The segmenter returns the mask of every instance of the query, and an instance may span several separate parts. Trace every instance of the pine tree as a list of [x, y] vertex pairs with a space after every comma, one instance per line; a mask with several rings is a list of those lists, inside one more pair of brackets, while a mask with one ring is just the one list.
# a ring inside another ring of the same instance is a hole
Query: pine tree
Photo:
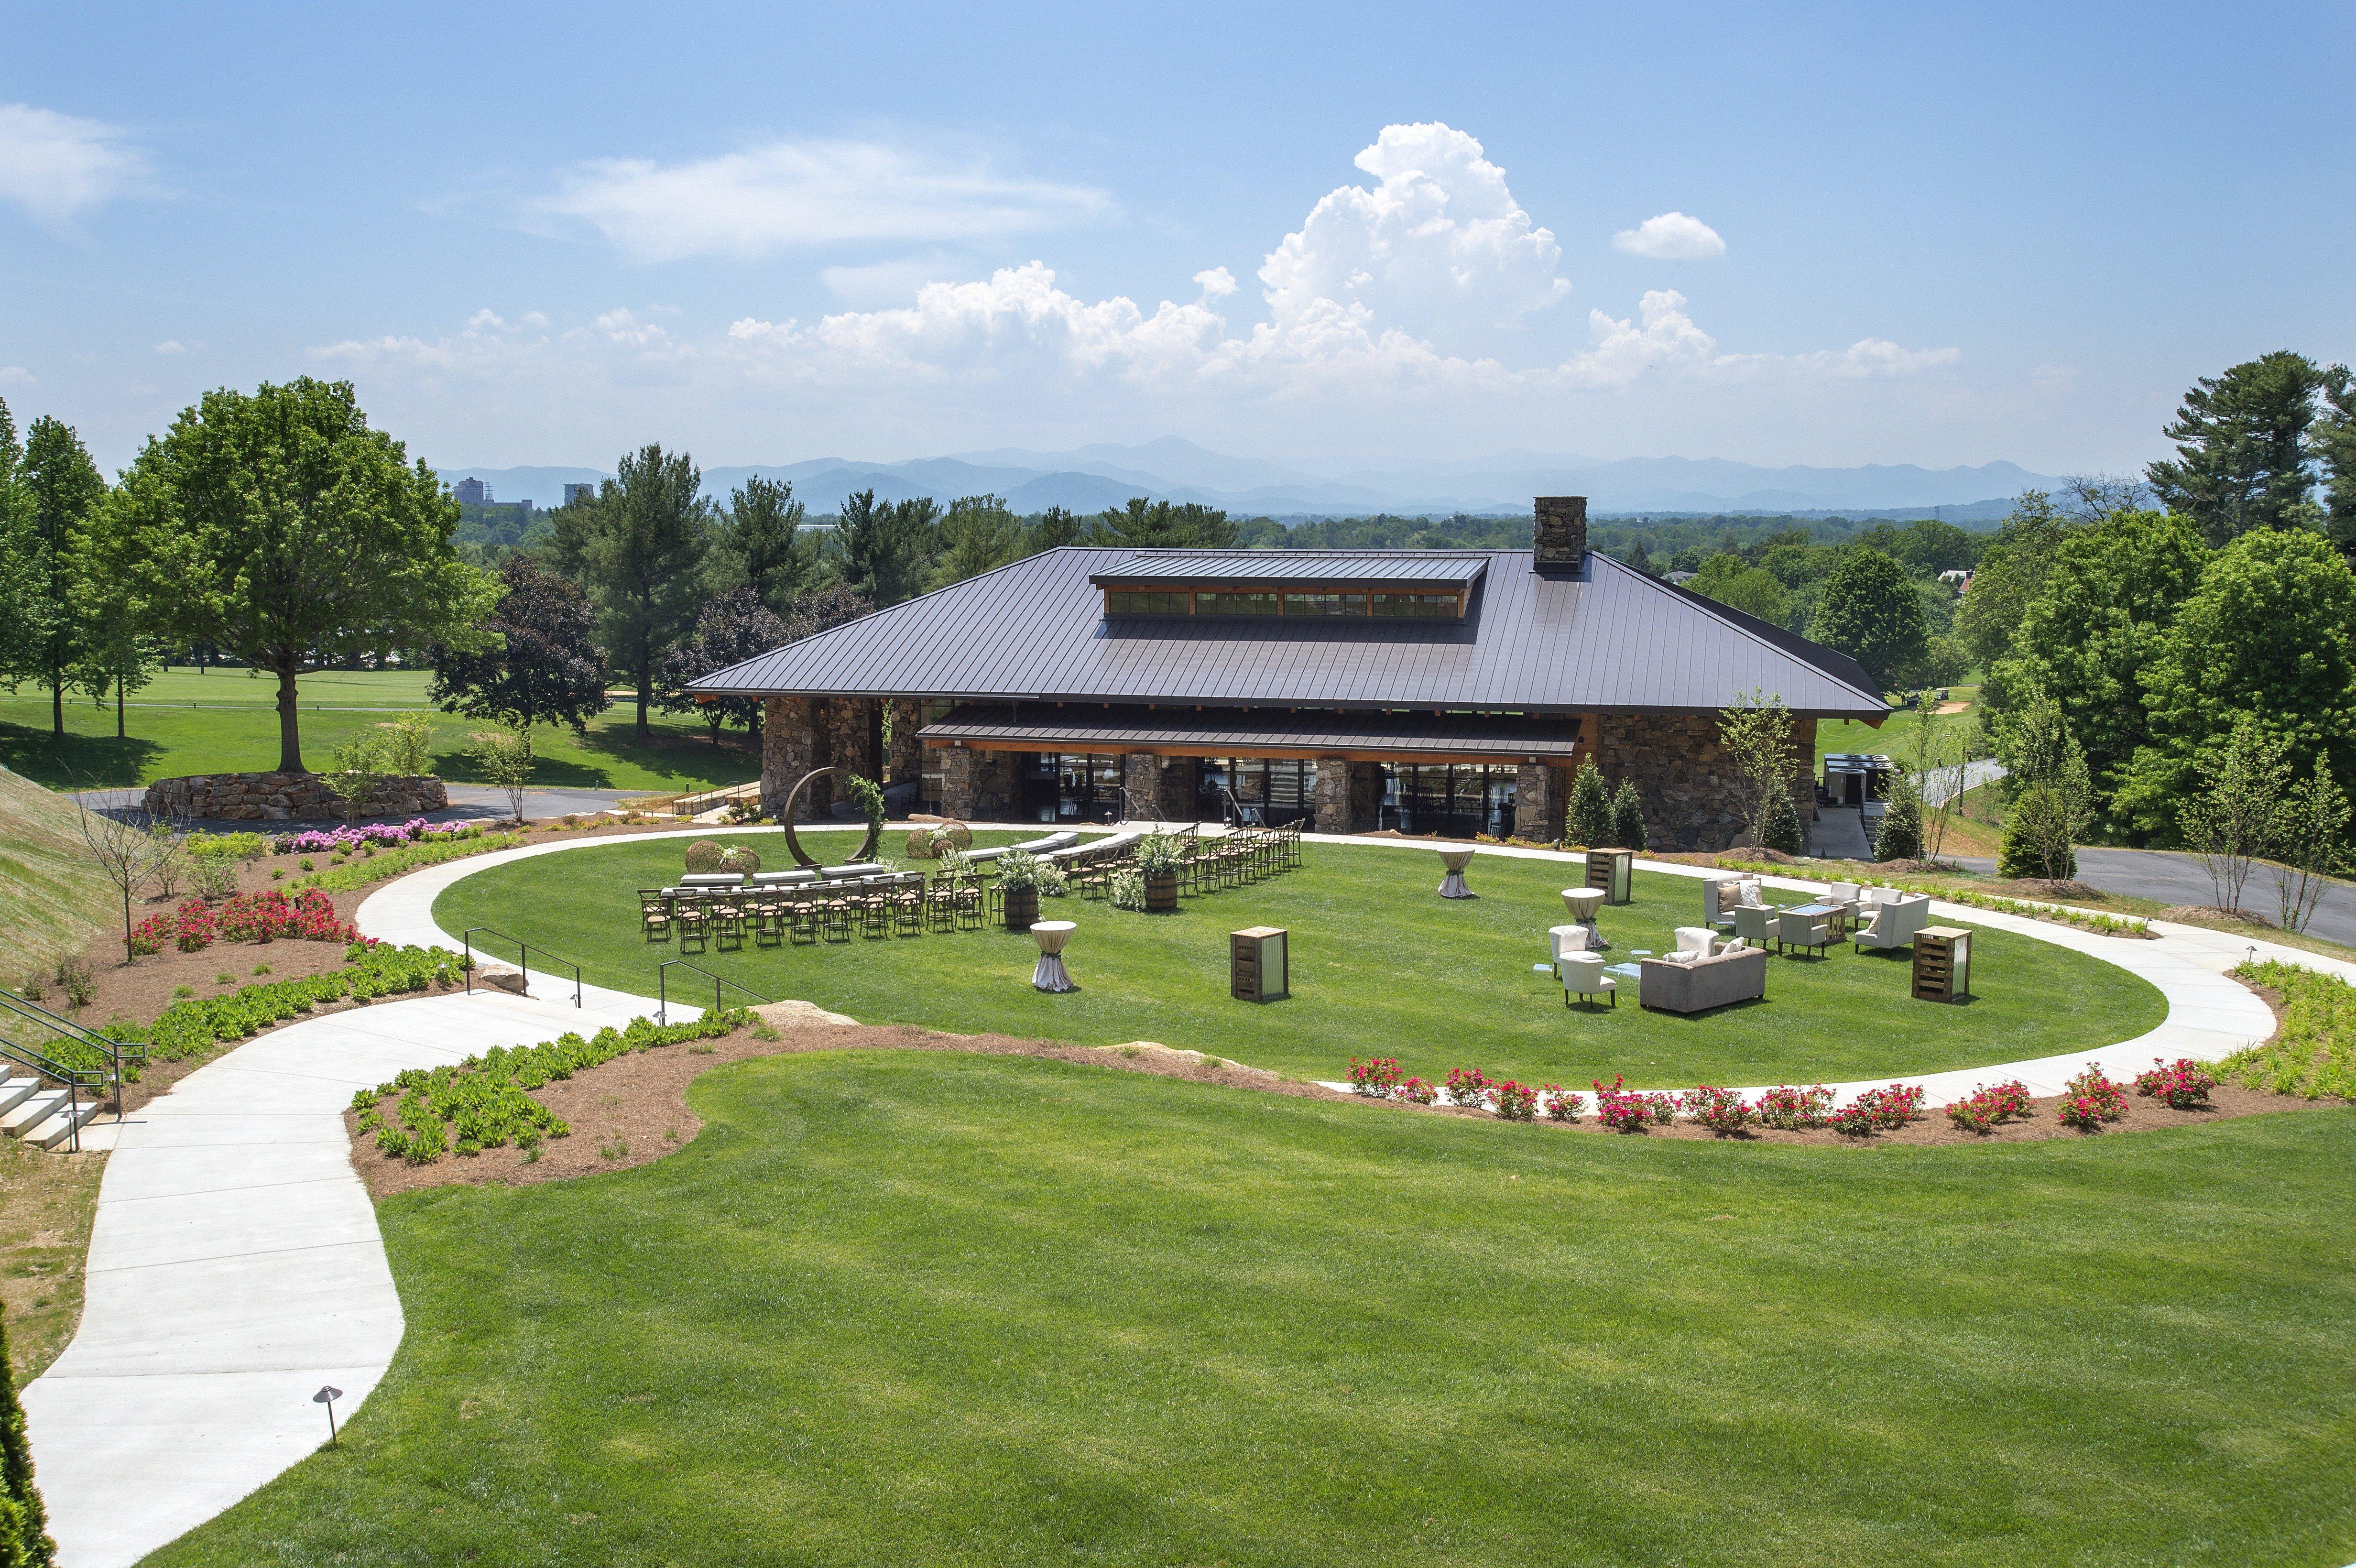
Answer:
[[47, 1532], [45, 1510], [34, 1480], [34, 1468], [26, 1433], [26, 1423], [7, 1359], [5, 1317], [0, 1317], [0, 1568], [49, 1568], [57, 1549]]
[[1566, 842], [1581, 848], [1604, 846], [1611, 841], [1611, 803], [1601, 775], [1591, 756], [1583, 760], [1570, 788], [1566, 827]]
[[1920, 797], [1912, 783], [1902, 781], [1888, 803], [1872, 846], [1875, 861], [1916, 860], [1922, 859], [1922, 822]]
[[1794, 856], [1801, 854], [1805, 847], [1803, 833], [1789, 789], [1777, 792], [1768, 805], [1764, 829], [1761, 837], [1760, 848]]
[[2070, 809], [2062, 791], [2054, 785], [2040, 783], [2022, 791], [2008, 810], [1998, 862], [1998, 876], [2008, 879], [2074, 880], [2077, 869], [2071, 838]]
[[1613, 846], [1641, 852], [1649, 848], [1647, 832], [1639, 798], [1632, 780], [1622, 777], [1611, 801], [1609, 812], [1609, 842]]

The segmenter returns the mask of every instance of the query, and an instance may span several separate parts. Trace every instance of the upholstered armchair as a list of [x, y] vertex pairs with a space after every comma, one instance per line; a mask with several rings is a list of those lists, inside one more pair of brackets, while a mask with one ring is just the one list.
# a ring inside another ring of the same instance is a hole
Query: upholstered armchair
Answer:
[[1558, 968], [1565, 993], [1566, 1007], [1569, 1006], [1574, 993], [1585, 1001], [1597, 995], [1608, 995], [1616, 1009], [1616, 980], [1607, 973], [1605, 961], [1600, 954], [1581, 952], [1567, 952], [1559, 958]]
[[1928, 895], [1898, 896], [1873, 905], [1870, 923], [1854, 932], [1852, 938], [1858, 951], [1868, 947], [1888, 949], [1912, 946], [1912, 938], [1929, 923], [1931, 899]]

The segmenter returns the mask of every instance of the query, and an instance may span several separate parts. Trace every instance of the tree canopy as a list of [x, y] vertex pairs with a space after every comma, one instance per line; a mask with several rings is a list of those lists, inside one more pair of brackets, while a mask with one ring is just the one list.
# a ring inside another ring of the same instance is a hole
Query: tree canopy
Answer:
[[819, 567], [816, 548], [802, 538], [806, 507], [793, 497], [792, 483], [754, 475], [733, 492], [722, 523], [721, 545], [735, 575], [770, 611], [778, 613], [814, 581]]
[[2344, 366], [2323, 368], [2304, 355], [2279, 350], [2231, 368], [2218, 378], [2200, 378], [2164, 432], [2177, 445], [2178, 458], [2153, 463], [2147, 471], [2150, 483], [2169, 509], [2191, 517], [2211, 546], [2222, 546], [2252, 530], [2319, 527], [2323, 514], [2312, 496], [2324, 456], [2315, 441], [2319, 399], [2345, 400], [2350, 374]]
[[1088, 532], [1092, 543], [1147, 548], [1230, 548], [1237, 542], [1237, 530], [1225, 511], [1194, 504], [1132, 497], [1122, 508], [1109, 508], [1098, 515]]
[[705, 590], [701, 571], [712, 543], [712, 507], [700, 494], [701, 472], [690, 455], [652, 443], [619, 460], [616, 477], [604, 482], [595, 496], [552, 513], [559, 569], [586, 585], [599, 612], [601, 635], [609, 666], [629, 677], [635, 687], [637, 738], [645, 740], [661, 657], [692, 625]]
[[708, 725], [716, 746], [723, 726], [733, 720], [757, 738], [763, 704], [760, 698], [702, 694], [686, 689], [691, 682], [769, 651], [791, 640], [787, 624], [746, 587], [713, 596], [700, 608], [693, 632], [666, 654], [661, 673], [661, 705], [665, 711], [699, 714]]
[[829, 544], [842, 581], [878, 607], [887, 607], [923, 592], [937, 543], [936, 531], [937, 507], [930, 497], [893, 503], [878, 501], [873, 488], [845, 497]]
[[1723, 553], [1712, 557], [1685, 586], [1689, 590], [1780, 627], [1785, 624], [1790, 606], [1782, 583], [1769, 571], [1748, 564], [1738, 554]]
[[455, 554], [456, 506], [424, 463], [408, 466], [402, 443], [369, 426], [349, 384], [302, 378], [247, 393], [223, 389], [208, 393], [143, 449], [103, 512], [109, 558], [132, 581], [151, 626], [180, 642], [206, 642], [279, 677], [280, 771], [303, 772], [297, 699], [298, 677], [355, 657], [442, 641], [471, 645], [494, 597], [489, 581]]
[[1827, 576], [1810, 635], [1816, 640], [1852, 656], [1885, 690], [1909, 679], [1929, 656], [1929, 625], [1920, 596], [1903, 567], [1883, 552], [1862, 545], [1845, 551]]
[[9, 607], [16, 624], [1, 646], [7, 678], [37, 680], [50, 691], [54, 736], [63, 737], [63, 694], [70, 686], [92, 684], [91, 656], [105, 640], [89, 620], [86, 587], [94, 578], [94, 528], [108, 487], [73, 428], [43, 415], [28, 425], [20, 455], [16, 453], [11, 488], [17, 517], [8, 570], [17, 587]]
[[480, 630], [489, 635], [473, 649], [437, 645], [430, 653], [436, 670], [428, 699], [446, 710], [507, 723], [525, 731], [537, 723], [562, 723], [583, 731], [588, 718], [608, 708], [603, 661], [594, 640], [595, 616], [585, 592], [577, 585], [521, 556], [509, 560], [498, 572], [498, 599]]

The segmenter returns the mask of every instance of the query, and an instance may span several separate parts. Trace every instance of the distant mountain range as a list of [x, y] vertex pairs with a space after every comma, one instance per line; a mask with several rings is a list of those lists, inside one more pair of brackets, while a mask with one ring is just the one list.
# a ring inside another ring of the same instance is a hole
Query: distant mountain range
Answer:
[[[871, 488], [888, 500], [994, 493], [1021, 514], [1059, 506], [1084, 514], [1120, 506], [1133, 496], [1210, 505], [1236, 514], [1285, 517], [1520, 513], [1540, 494], [1585, 494], [1594, 513], [1883, 513], [1904, 516], [1954, 509], [1961, 518], [1999, 517], [2021, 490], [2057, 488], [2062, 481], [2004, 462], [1933, 471], [1912, 464], [1771, 468], [1719, 459], [1635, 458], [1601, 462], [1515, 451], [1485, 459], [1324, 475], [1218, 453], [1175, 436], [1139, 445], [1096, 444], [1055, 453], [1008, 448], [896, 463], [870, 463], [837, 458], [704, 470], [704, 490], [717, 500], [755, 475], [789, 481], [816, 518], [853, 493]], [[586, 468], [443, 469], [444, 482], [482, 478], [501, 502], [530, 499], [545, 507], [560, 503], [565, 483], [595, 483], [609, 475]]]

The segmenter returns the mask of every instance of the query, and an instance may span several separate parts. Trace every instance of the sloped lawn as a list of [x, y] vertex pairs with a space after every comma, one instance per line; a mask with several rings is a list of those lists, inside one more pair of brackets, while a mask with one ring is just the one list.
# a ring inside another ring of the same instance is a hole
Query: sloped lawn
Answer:
[[853, 1052], [769, 1059], [719, 1070], [691, 1092], [707, 1127], [680, 1153], [628, 1173], [521, 1189], [438, 1188], [381, 1207], [408, 1329], [391, 1377], [327, 1451], [150, 1561], [161, 1564], [1919, 1564], [2337, 1563], [2356, 1556], [2356, 1208], [2347, 1201], [2356, 1111], [2297, 1111], [2169, 1132], [1968, 1149], [1806, 1149], [1601, 1138], [1349, 1103], [1312, 1102], [1027, 1059]]

